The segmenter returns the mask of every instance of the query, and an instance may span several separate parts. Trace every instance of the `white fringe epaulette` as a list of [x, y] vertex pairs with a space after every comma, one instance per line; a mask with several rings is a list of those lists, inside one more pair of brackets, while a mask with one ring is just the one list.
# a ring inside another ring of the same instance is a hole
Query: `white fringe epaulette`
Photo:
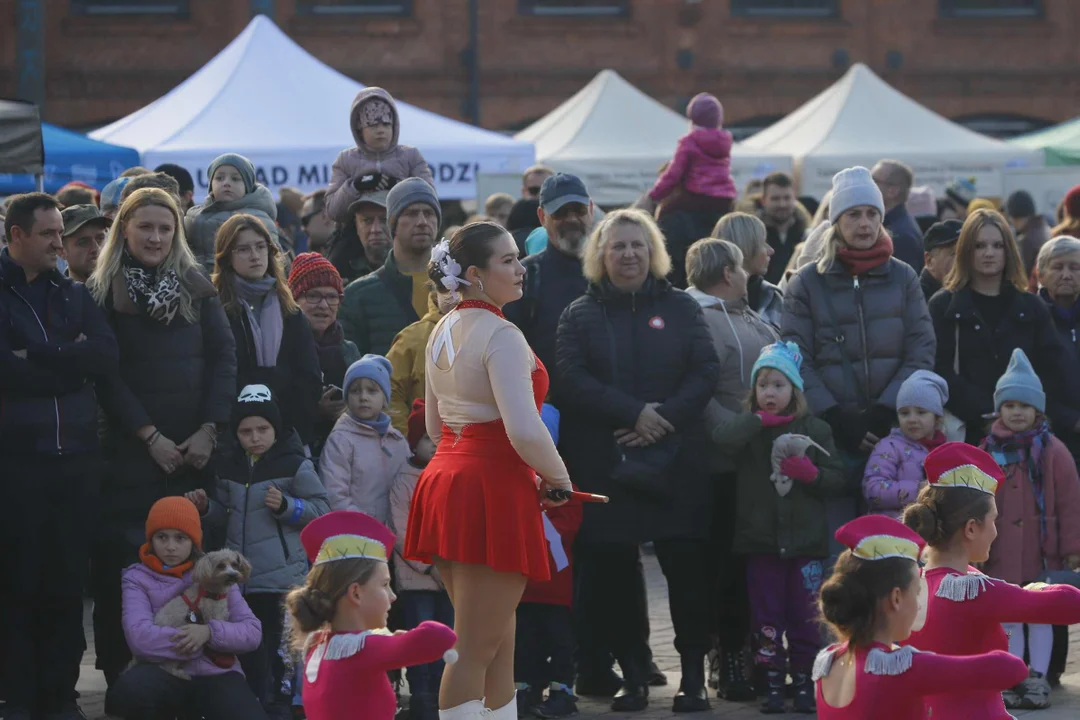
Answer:
[[836, 655], [841, 648], [840, 645], [828, 647], [820, 651], [817, 656], [813, 665], [812, 672], [812, 681], [816, 682], [822, 678], [828, 676], [831, 671], [831, 668]]
[[322, 660], [338, 660], [348, 658], [363, 650], [367, 635], [392, 635], [393, 633], [386, 628], [356, 633], [344, 633], [332, 636], [329, 641], [321, 642], [325, 634], [309, 636], [309, 643], [314, 638], [318, 644], [308, 660], [305, 671], [308, 682], [315, 683]]
[[968, 573], [964, 575], [956, 574], [950, 574], [943, 577], [934, 596], [957, 602], [976, 599], [988, 585], [993, 585], [993, 581], [987, 576], [981, 573]]
[[878, 648], [873, 648], [868, 652], [864, 669], [867, 674], [893, 676], [902, 674], [911, 668], [913, 657], [919, 651], [910, 645], [896, 650], [888, 651]]

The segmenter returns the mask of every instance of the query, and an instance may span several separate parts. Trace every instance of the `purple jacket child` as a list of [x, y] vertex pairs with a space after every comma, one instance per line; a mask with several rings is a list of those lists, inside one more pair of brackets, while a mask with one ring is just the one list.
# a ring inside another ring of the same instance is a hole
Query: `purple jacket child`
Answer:
[[914, 502], [925, 480], [924, 461], [929, 451], [925, 445], [907, 438], [899, 428], [894, 428], [890, 434], [877, 443], [867, 462], [862, 485], [869, 512], [886, 515], [898, 519], [904, 507]]
[[[122, 623], [128, 645], [135, 658], [143, 662], [153, 664], [169, 661], [183, 661], [181, 669], [193, 677], [235, 672], [242, 673], [239, 660], [230, 668], [222, 668], [215, 664], [200, 651], [194, 656], [180, 654], [174, 649], [172, 640], [177, 629], [154, 625], [154, 616], [160, 608], [176, 597], [192, 583], [190, 571], [180, 578], [158, 573], [143, 564], [136, 564], [127, 568], [122, 574]], [[210, 620], [209, 625], [211, 634], [207, 647], [221, 652], [239, 654], [255, 651], [261, 640], [261, 622], [253, 615], [237, 586], [233, 585], [228, 592], [229, 621]]]

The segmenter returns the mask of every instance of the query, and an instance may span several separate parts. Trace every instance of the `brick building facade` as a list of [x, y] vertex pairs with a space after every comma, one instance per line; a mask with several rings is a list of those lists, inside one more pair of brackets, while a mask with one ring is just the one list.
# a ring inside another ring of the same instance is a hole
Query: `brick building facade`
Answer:
[[[658, 99], [678, 109], [696, 91], [709, 90], [722, 98], [730, 125], [782, 116], [838, 78], [851, 62], [864, 62], [902, 91], [950, 118], [997, 115], [1054, 123], [1080, 113], [1080, 3], [1076, 0], [471, 0], [477, 5], [478, 70], [481, 125], [492, 128], [517, 128], [546, 113], [585, 84], [599, 70], [609, 66]], [[44, 88], [45, 119], [64, 126], [88, 128], [119, 118], [160, 97], [210, 59], [244, 28], [254, 12], [266, 12], [296, 41], [327, 64], [364, 83], [387, 86], [397, 97], [450, 117], [469, 117], [470, 0], [1, 0], [0, 5], [0, 97], [33, 96], [34, 88]], [[304, 88], [281, 86], [278, 96], [265, 98], [268, 113], [279, 103], [303, 102]]]

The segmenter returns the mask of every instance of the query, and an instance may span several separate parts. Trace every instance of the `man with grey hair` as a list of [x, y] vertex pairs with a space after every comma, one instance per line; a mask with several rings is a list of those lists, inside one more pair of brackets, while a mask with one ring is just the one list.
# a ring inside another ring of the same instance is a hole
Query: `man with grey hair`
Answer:
[[923, 269], [922, 231], [905, 206], [914, 182], [913, 170], [907, 165], [897, 160], [884, 159], [878, 162], [871, 171], [874, 182], [878, 185], [883, 197], [885, 210], [883, 223], [892, 240], [894, 248], [894, 257], [908, 264], [918, 273]]

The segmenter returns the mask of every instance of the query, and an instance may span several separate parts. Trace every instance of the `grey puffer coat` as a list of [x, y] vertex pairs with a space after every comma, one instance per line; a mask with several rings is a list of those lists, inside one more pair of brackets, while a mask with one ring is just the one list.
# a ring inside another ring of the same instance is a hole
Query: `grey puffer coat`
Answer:
[[[774, 328], [748, 307], [746, 300], [731, 302], [709, 295], [691, 286], [686, 292], [701, 305], [720, 363], [720, 373], [711, 399], [705, 410], [706, 427], [710, 428], [731, 421], [744, 410], [744, 402], [752, 385], [752, 369], [762, 348], [777, 341], [780, 337]], [[711, 452], [709, 460], [710, 470], [714, 473], [734, 472], [735, 467], [728, 457], [719, 452]]]
[[[892, 258], [858, 276], [852, 276], [839, 261], [834, 261], [824, 275], [819, 274], [816, 263], [803, 267], [791, 280], [785, 292], [781, 332], [783, 339], [796, 342], [803, 354], [802, 374], [807, 401], [813, 413], [819, 415], [837, 406], [848, 413], [869, 410], [878, 405], [894, 409], [899, 386], [917, 369], [933, 370], [936, 347], [934, 330], [917, 274], [907, 263]], [[846, 353], [851, 369], [846, 371], [842, 353]], [[831, 321], [834, 312], [839, 328]], [[853, 371], [855, 382], [849, 380]]]
[[[252, 465], [243, 449], [234, 441], [222, 455], [215, 457], [216, 484], [204, 522], [208, 527], [226, 527], [226, 545], [246, 555], [252, 565], [252, 575], [245, 588], [246, 593], [284, 593], [294, 586], [303, 584], [308, 570], [307, 558], [300, 540], [300, 531], [311, 521], [329, 511], [327, 493], [311, 461], [305, 457], [298, 434], [291, 430], [288, 436], [279, 440]], [[270, 487], [277, 487], [284, 496], [286, 506], [283, 512], [273, 512], [264, 504]]]
[[203, 203], [189, 209], [184, 219], [184, 227], [186, 239], [197, 260], [209, 275], [214, 270], [216, 233], [231, 216], [242, 213], [253, 215], [264, 224], [283, 252], [288, 252], [289, 246], [284, 240], [277, 225], [277, 206], [269, 189], [258, 183], [253, 191], [236, 200], [216, 202], [210, 194]]

